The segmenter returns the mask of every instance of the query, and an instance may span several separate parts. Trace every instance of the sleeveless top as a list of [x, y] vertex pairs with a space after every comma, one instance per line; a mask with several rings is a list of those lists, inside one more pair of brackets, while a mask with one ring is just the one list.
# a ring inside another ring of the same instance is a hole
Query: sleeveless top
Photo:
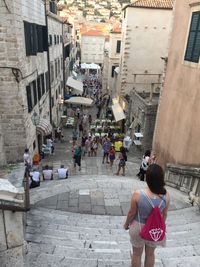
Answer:
[[[145, 224], [148, 217], [152, 209], [152, 207], [147, 198], [147, 197], [143, 191], [140, 191], [140, 198], [138, 203], [139, 215], [138, 217], [138, 211], [137, 213], [134, 219], [134, 220], [138, 222], [140, 221], [140, 223]], [[155, 207], [160, 205], [161, 201], [162, 203], [160, 208], [162, 212], [166, 206], [166, 195], [163, 196], [159, 198], [158, 196], [156, 199], [152, 198], [149, 197], [153, 203], [153, 204]], [[139, 221], [139, 217], [140, 215], [140, 219]]]

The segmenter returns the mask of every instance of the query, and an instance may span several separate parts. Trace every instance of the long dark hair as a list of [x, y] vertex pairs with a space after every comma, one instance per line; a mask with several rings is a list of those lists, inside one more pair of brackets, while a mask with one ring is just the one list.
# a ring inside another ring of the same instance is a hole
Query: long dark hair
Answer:
[[157, 194], [161, 194], [165, 195], [167, 191], [166, 190], [164, 186], [165, 186], [164, 177], [164, 172], [162, 168], [162, 167], [157, 164], [151, 164], [148, 168], [146, 174], [146, 181], [148, 186], [152, 193]]

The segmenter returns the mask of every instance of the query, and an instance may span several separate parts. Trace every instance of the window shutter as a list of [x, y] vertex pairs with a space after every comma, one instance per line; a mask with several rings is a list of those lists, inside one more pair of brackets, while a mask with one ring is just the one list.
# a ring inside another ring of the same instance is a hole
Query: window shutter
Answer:
[[42, 95], [44, 95], [45, 91], [44, 77], [44, 74], [41, 75], [42, 91]]
[[38, 100], [42, 99], [41, 98], [41, 88], [40, 77], [37, 78], [37, 82], [38, 96]]
[[185, 60], [197, 63], [199, 62], [200, 52], [200, 12], [194, 12], [192, 16], [191, 22], [189, 35], [187, 45], [185, 56]]
[[36, 81], [34, 81], [32, 82], [33, 90], [34, 103], [34, 107], [37, 103], [37, 92], [36, 85]]
[[46, 86], [46, 92], [50, 91], [49, 90], [49, 77], [48, 70], [45, 74]]
[[38, 44], [37, 35], [37, 31], [36, 24], [30, 23], [30, 31], [31, 47], [31, 55], [36, 55], [38, 50]]
[[33, 107], [32, 106], [31, 90], [31, 89], [30, 85], [29, 85], [27, 86], [26, 87], [27, 101], [28, 109], [29, 114], [31, 112]]
[[24, 21], [24, 28], [25, 42], [26, 52], [26, 56], [32, 55], [31, 54], [31, 46], [30, 31], [30, 24], [28, 22]]
[[37, 34], [38, 48], [38, 52], [43, 52], [43, 30], [41, 25], [36, 25]]
[[116, 67], [117, 66], [112, 66], [111, 77], [114, 77], [114, 71]]
[[121, 49], [121, 40], [117, 40], [117, 44], [116, 53], [120, 53]]
[[[47, 51], [48, 49], [48, 36], [47, 27], [46, 26], [42, 26], [43, 41], [43, 51]], [[52, 38], [51, 41], [52, 43]]]
[[54, 37], [54, 45], [56, 45], [57, 39], [55, 34]]

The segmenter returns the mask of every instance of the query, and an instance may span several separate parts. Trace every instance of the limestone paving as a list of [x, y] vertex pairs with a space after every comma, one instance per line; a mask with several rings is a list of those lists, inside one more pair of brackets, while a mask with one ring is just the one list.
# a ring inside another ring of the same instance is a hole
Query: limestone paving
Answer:
[[[117, 267], [130, 266], [131, 249], [128, 232], [123, 229], [123, 225], [129, 206], [132, 192], [137, 189], [141, 189], [145, 187], [145, 182], [139, 181], [136, 177], [139, 167], [140, 159], [132, 154], [128, 153], [128, 160], [126, 168], [126, 176], [115, 176], [117, 165], [116, 162], [112, 169], [108, 164], [102, 164], [101, 152], [99, 151], [98, 157], [85, 157], [82, 162], [82, 166], [81, 171], [74, 169], [71, 152], [71, 144], [64, 144], [56, 143], [55, 155], [49, 155], [42, 162], [40, 169], [46, 164], [52, 165], [54, 173], [54, 180], [42, 182], [40, 187], [31, 190], [30, 194], [31, 198], [31, 210], [27, 213], [26, 230], [27, 252], [24, 265], [26, 267], [52, 267], [56, 266], [61, 267]], [[167, 220], [167, 247], [156, 249], [156, 260], [155, 267], [180, 267], [199, 266], [200, 258], [199, 247], [200, 249], [200, 217], [198, 207], [191, 207], [186, 194], [180, 192], [173, 188], [167, 187], [171, 195], [171, 204], [169, 214]], [[69, 169], [69, 178], [64, 180], [58, 180], [56, 174], [56, 170], [61, 164], [65, 164]]]

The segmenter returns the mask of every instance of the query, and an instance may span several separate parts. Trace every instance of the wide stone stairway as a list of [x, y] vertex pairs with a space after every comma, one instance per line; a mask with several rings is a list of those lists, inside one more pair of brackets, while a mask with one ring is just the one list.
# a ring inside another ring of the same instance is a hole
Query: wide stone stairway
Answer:
[[[131, 249], [128, 232], [123, 229], [123, 224], [125, 220], [125, 215], [129, 207], [129, 203], [132, 192], [136, 189], [145, 188], [145, 183], [138, 180], [135, 175], [138, 166], [128, 163], [126, 168], [133, 170], [127, 177], [101, 174], [93, 175], [85, 173], [81, 175], [78, 173], [72, 175], [69, 179], [61, 181], [57, 180], [43, 183], [40, 187], [31, 191], [31, 201], [32, 207], [27, 216], [26, 234], [27, 246], [26, 262], [25, 266], [30, 267], [107, 267], [115, 267], [130, 266]], [[200, 266], [200, 215], [198, 207], [192, 207], [188, 200], [188, 196], [172, 188], [168, 188], [171, 194], [171, 205], [167, 220], [167, 247], [156, 249], [156, 267], [178, 267]]]

